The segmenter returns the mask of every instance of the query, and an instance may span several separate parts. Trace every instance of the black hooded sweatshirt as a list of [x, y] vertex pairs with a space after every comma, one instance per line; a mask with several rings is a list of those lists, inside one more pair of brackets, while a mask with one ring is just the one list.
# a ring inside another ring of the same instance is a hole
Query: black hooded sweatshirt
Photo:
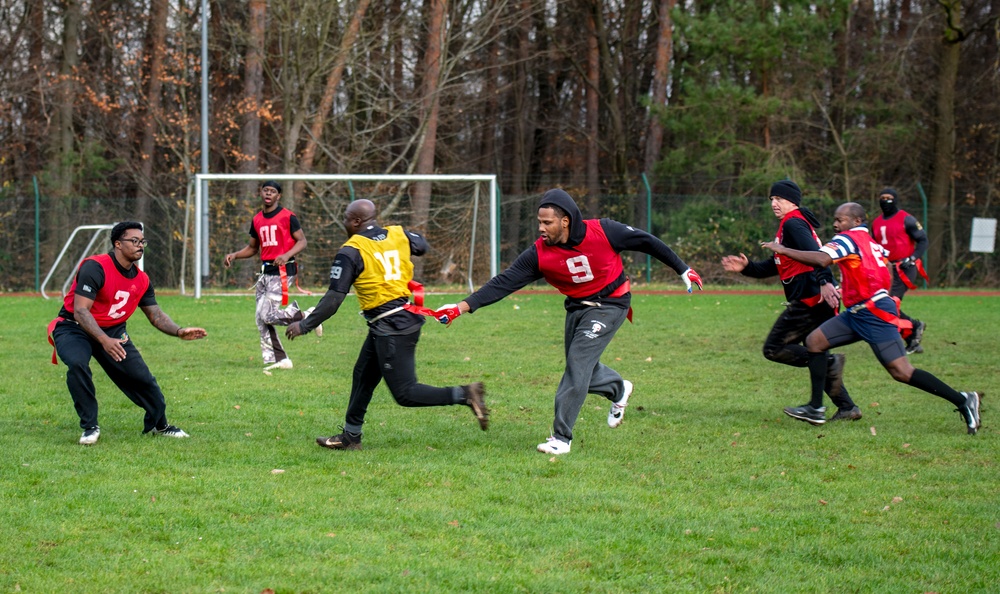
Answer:
[[[540, 269], [536, 245], [532, 244], [517, 257], [510, 267], [494, 277], [479, 289], [465, 299], [470, 308], [470, 312], [498, 301], [531, 283], [544, 277]], [[601, 218], [600, 224], [613, 250], [619, 254], [624, 251], [636, 251], [651, 255], [673, 269], [680, 274], [689, 268], [676, 253], [659, 239], [644, 231], [607, 218]], [[559, 206], [570, 218], [570, 230], [568, 241], [559, 247], [571, 249], [581, 243], [587, 231], [582, 214], [572, 197], [560, 188], [546, 191], [537, 207]], [[584, 301], [598, 302], [603, 305], [629, 308], [631, 295], [627, 293], [619, 297], [612, 298], [605, 296], [611, 293], [627, 279], [623, 275], [594, 295], [580, 298], [566, 298], [565, 306], [568, 311], [585, 306]]]

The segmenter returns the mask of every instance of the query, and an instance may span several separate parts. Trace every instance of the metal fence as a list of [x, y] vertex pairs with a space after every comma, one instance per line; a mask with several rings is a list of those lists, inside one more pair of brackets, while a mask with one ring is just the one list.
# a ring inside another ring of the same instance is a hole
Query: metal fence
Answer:
[[[602, 196], [597, 204], [599, 215], [651, 229], [713, 285], [763, 283], [723, 271], [720, 262], [722, 255], [744, 253], [753, 260], [767, 257], [758, 242], [772, 238], [777, 224], [765, 197], [658, 195]], [[134, 198], [83, 197], [60, 201], [35, 193], [29, 183], [23, 188], [8, 186], [0, 194], [0, 291], [35, 292], [75, 226], [107, 223], [127, 218], [134, 206]], [[433, 249], [423, 260], [422, 281], [431, 286], [462, 285], [470, 267], [469, 235], [474, 219], [479, 239], [471, 258], [475, 284], [480, 285], [490, 277], [488, 214], [483, 206], [476, 217], [461, 196], [435, 202], [435, 212], [425, 231]], [[959, 205], [943, 243], [944, 260], [932, 287], [1000, 288], [1000, 261], [995, 250], [989, 254], [969, 251], [973, 218], [1000, 218], [1000, 205], [983, 208]], [[191, 217], [184, 217], [185, 201], [176, 200], [176, 210], [146, 222], [149, 241], [146, 268], [158, 289], [177, 288], [184, 278], [191, 287]], [[295, 208], [311, 243], [301, 258], [300, 284], [311, 288], [327, 285], [329, 263], [346, 237], [338, 224], [347, 195], [336, 205], [300, 197]], [[243, 290], [252, 282], [253, 266], [249, 264], [227, 270], [220, 265], [225, 253], [245, 244], [247, 227], [258, 202], [252, 197], [217, 202], [211, 237], [220, 244], [213, 248], [213, 259], [204, 284], [207, 290]], [[502, 196], [499, 216], [500, 262], [501, 270], [537, 238], [536, 210], [538, 194], [527, 196]], [[639, 253], [625, 253], [629, 271], [636, 282], [677, 283], [673, 271]], [[837, 201], [805, 201], [823, 223], [817, 232], [824, 241], [833, 234], [832, 221]], [[71, 254], [48, 287], [57, 291], [63, 277], [71, 273], [79, 253]], [[384, 223], [409, 224], [411, 212], [405, 200]], [[865, 204], [872, 218], [878, 213], [876, 204]], [[102, 240], [95, 250], [106, 251], [110, 245]], [[391, 197], [371, 195], [378, 203]], [[909, 211], [921, 218], [920, 207]]]

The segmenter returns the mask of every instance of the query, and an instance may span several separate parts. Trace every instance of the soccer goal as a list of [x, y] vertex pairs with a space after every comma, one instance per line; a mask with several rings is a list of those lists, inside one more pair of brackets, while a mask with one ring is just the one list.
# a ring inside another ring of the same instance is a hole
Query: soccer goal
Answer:
[[[329, 267], [336, 252], [347, 237], [342, 225], [342, 214], [349, 201], [363, 198], [372, 200], [378, 208], [378, 219], [382, 225], [399, 225], [421, 231], [432, 248], [424, 257], [417, 259], [422, 267], [421, 282], [439, 285], [466, 285], [470, 291], [496, 274], [499, 264], [498, 189], [496, 176], [486, 174], [452, 175], [256, 174], [197, 174], [194, 179], [194, 298], [201, 298], [203, 289], [246, 288], [256, 267], [255, 260], [241, 260], [231, 270], [223, 267], [225, 254], [246, 245], [250, 221], [261, 205], [256, 189], [263, 180], [274, 180], [282, 185], [281, 205], [295, 212], [306, 234], [308, 246], [299, 258], [299, 283], [308, 286], [327, 286]], [[431, 183], [429, 210], [419, 212], [415, 210], [411, 195], [418, 181]]]

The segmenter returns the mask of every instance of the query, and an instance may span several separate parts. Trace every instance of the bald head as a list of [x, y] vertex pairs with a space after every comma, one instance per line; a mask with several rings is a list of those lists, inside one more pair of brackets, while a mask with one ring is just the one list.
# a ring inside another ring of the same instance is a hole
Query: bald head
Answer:
[[864, 207], [857, 203], [853, 202], [849, 202], [843, 204], [836, 209], [834, 220], [834, 228], [836, 232], [842, 232], [865, 224], [866, 218], [866, 213]]
[[345, 210], [343, 222], [345, 229], [349, 236], [370, 225], [375, 224], [376, 220], [376, 208], [374, 203], [366, 199], [360, 199], [350, 203]]

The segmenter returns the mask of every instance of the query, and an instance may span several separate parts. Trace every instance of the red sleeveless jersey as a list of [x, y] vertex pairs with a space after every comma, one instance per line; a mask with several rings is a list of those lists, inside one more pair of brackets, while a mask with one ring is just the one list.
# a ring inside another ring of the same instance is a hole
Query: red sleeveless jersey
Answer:
[[[104, 271], [104, 285], [98, 289], [96, 298], [90, 310], [99, 327], [108, 328], [123, 323], [133, 314], [150, 284], [148, 276], [141, 269], [135, 278], [129, 279], [122, 275], [113, 261], [111, 254], [100, 254], [86, 259], [95, 261], [101, 265]], [[72, 286], [64, 301], [64, 307], [69, 313], [73, 312], [77, 282], [75, 278]]]
[[[784, 281], [797, 275], [813, 271], [814, 267], [798, 262], [790, 258], [782, 259], [778, 254], [774, 254], [774, 261], [777, 266], [780, 279]], [[784, 225], [789, 219], [796, 218], [804, 221], [809, 227], [818, 249], [823, 245], [811, 225], [798, 209], [796, 209], [786, 214], [781, 221], [776, 235], [775, 242], [781, 245], [783, 237], [783, 229]]]
[[899, 210], [897, 213], [887, 219], [881, 214], [874, 220], [871, 231], [873, 237], [888, 251], [887, 255], [891, 261], [899, 261], [912, 255], [915, 249], [916, 243], [907, 233], [904, 225], [906, 217], [911, 215], [905, 211]]
[[258, 212], [254, 217], [252, 223], [260, 244], [260, 252], [262, 261], [269, 262], [285, 253], [294, 246], [295, 240], [292, 236], [290, 228], [290, 218], [295, 214], [282, 207], [275, 215], [269, 218], [264, 216], [263, 211]]
[[841, 287], [843, 304], [848, 308], [865, 301], [879, 293], [889, 290], [892, 280], [882, 246], [873, 240], [867, 229], [860, 227], [836, 234], [821, 250], [831, 256], [840, 268], [842, 283]]
[[587, 228], [585, 236], [581, 243], [571, 248], [559, 246], [547, 246], [540, 237], [535, 243], [538, 259], [539, 269], [547, 281], [564, 295], [573, 298], [589, 297], [596, 294], [619, 278], [624, 270], [620, 255], [611, 246], [598, 219], [583, 220]]

